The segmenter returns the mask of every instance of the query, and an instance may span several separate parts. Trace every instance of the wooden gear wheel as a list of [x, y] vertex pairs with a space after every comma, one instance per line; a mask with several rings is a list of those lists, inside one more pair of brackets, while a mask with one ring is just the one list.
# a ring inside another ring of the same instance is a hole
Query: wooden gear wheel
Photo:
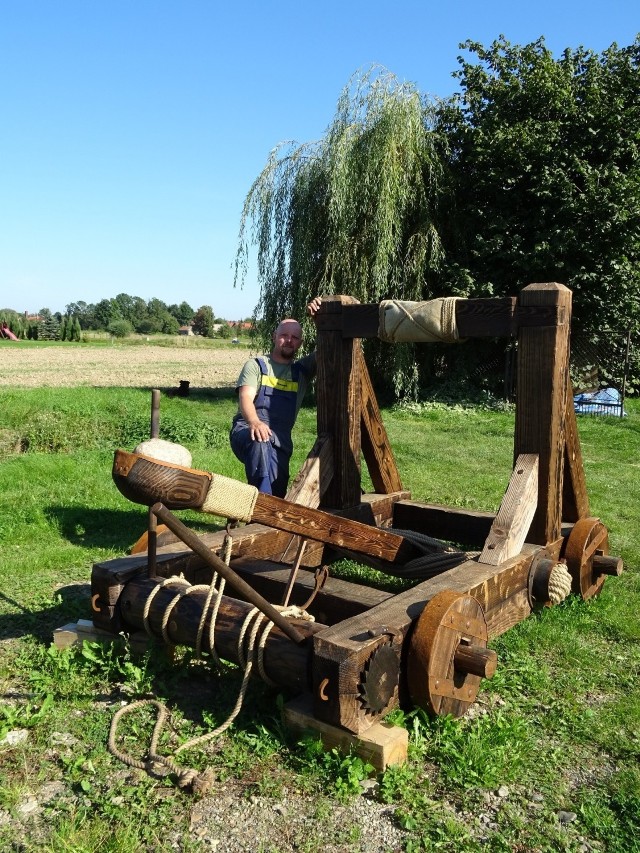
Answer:
[[568, 538], [564, 554], [568, 569], [572, 577], [572, 592], [580, 595], [584, 600], [600, 594], [607, 575], [594, 568], [594, 557], [599, 556], [605, 556], [609, 554], [608, 531], [599, 518], [587, 517], [579, 520], [575, 523]]
[[483, 609], [478, 601], [471, 596], [445, 589], [429, 601], [414, 625], [410, 641], [407, 664], [407, 674], [409, 693], [414, 704], [436, 715], [462, 716], [475, 701], [482, 677], [493, 677], [497, 663], [497, 654], [487, 648], [488, 631]]

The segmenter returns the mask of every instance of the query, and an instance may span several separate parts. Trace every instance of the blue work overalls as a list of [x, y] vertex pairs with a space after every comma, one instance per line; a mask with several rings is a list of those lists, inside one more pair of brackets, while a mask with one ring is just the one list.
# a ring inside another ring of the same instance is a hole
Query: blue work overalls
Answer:
[[272, 433], [268, 441], [256, 441], [251, 438], [250, 427], [239, 412], [234, 418], [230, 435], [231, 447], [237, 458], [244, 463], [247, 482], [262, 492], [283, 498], [286, 493], [289, 477], [289, 461], [293, 448], [291, 433], [295, 422], [297, 411], [298, 381], [301, 368], [296, 362], [291, 365], [291, 380], [281, 380], [269, 375], [267, 366], [262, 358], [256, 358], [262, 374], [262, 382], [254, 401], [258, 418], [269, 426]]

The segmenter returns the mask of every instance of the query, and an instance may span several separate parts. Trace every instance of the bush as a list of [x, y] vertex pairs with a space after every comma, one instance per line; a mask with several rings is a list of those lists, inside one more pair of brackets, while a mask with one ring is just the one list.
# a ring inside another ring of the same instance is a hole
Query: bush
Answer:
[[111, 321], [108, 327], [108, 331], [113, 337], [120, 338], [124, 338], [131, 334], [133, 330], [133, 328], [130, 322], [123, 319]]

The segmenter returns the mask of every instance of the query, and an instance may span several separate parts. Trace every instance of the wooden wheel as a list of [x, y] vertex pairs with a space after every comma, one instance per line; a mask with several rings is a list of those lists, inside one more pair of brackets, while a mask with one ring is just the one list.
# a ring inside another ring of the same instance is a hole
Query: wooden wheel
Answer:
[[483, 609], [474, 597], [445, 589], [428, 602], [414, 626], [410, 641], [407, 664], [407, 673], [409, 692], [413, 703], [436, 715], [462, 716], [475, 701], [482, 677], [493, 677], [497, 663], [497, 654], [487, 648], [488, 631]]
[[565, 550], [565, 557], [568, 569], [572, 577], [572, 591], [585, 599], [599, 595], [607, 575], [595, 565], [599, 557], [605, 556], [609, 554], [608, 531], [598, 518], [586, 517], [576, 522], [568, 538]]

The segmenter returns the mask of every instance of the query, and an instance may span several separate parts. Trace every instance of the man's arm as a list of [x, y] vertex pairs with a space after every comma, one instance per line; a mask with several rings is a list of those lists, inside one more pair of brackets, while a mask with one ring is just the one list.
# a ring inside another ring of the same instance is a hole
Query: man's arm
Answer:
[[268, 441], [271, 435], [271, 431], [268, 425], [259, 419], [255, 408], [254, 401], [256, 390], [253, 386], [243, 385], [238, 388], [238, 398], [240, 411], [243, 418], [249, 426], [252, 440], [259, 441]]

